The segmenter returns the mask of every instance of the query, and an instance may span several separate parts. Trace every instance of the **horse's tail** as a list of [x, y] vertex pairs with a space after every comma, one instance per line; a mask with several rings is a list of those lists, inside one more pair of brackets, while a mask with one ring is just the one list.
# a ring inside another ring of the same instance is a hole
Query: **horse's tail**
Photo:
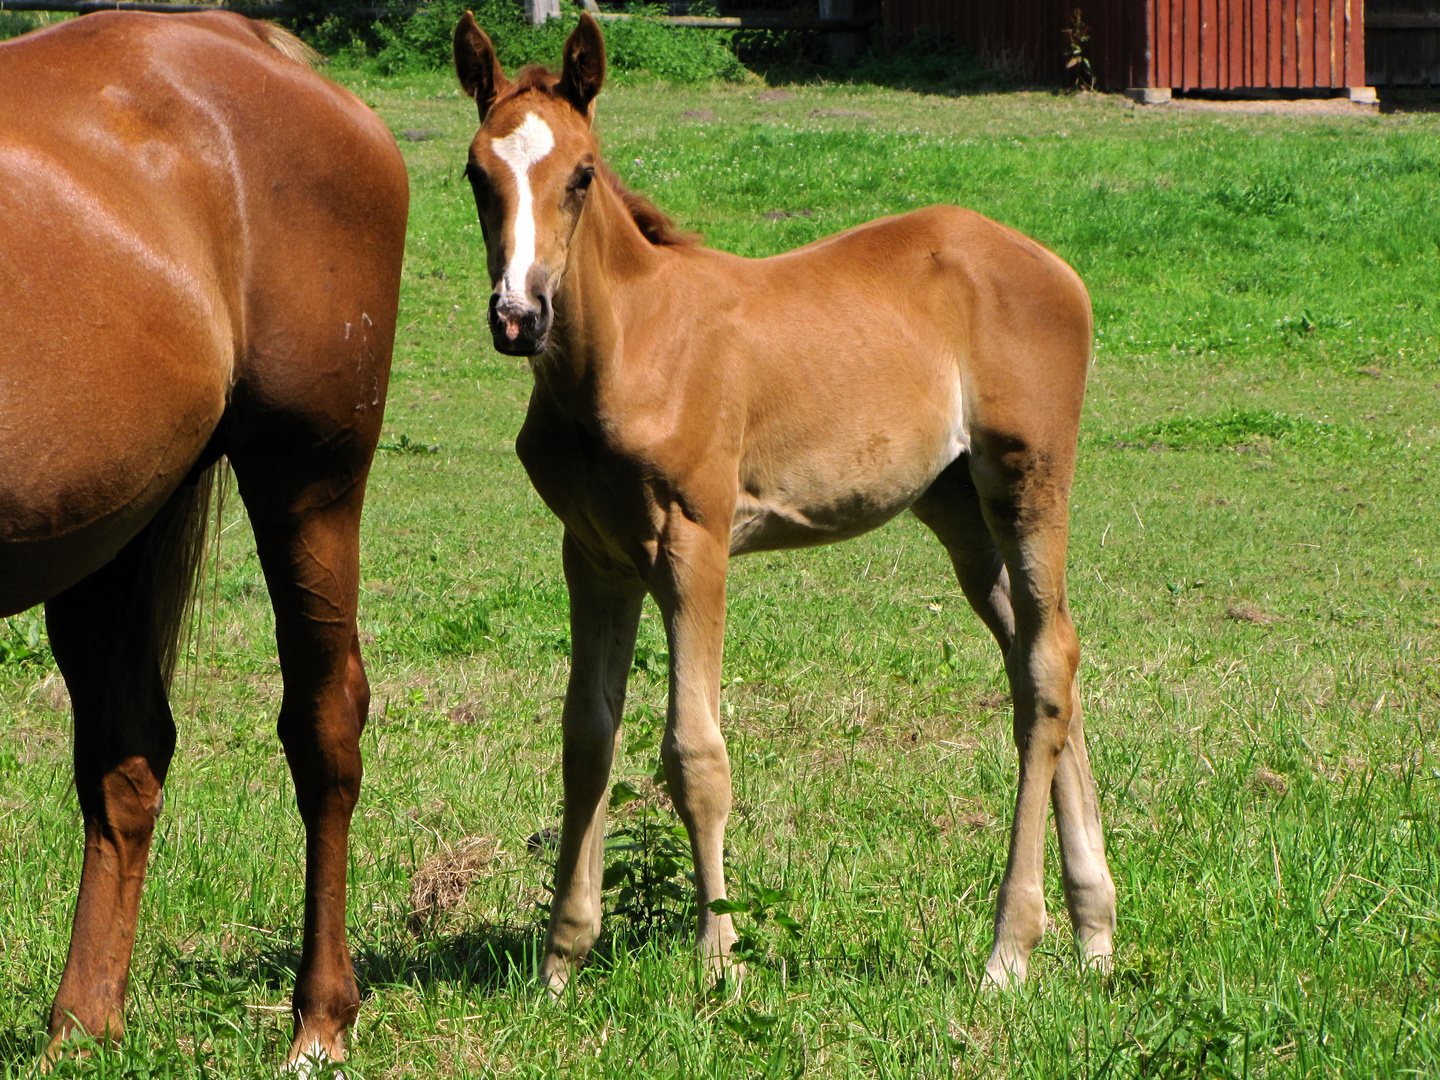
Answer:
[[220, 507], [228, 469], [223, 459], [201, 472], [196, 480], [183, 482], [147, 527], [143, 537], [137, 584], [149, 615], [133, 628], [143, 639], [134, 643], [149, 667], [151, 661], [158, 667], [167, 690], [173, 681], [182, 644], [188, 639], [200, 583], [212, 506]]
[[270, 22], [256, 21], [254, 25], [257, 33], [265, 43], [289, 59], [315, 69], [326, 62], [325, 57], [294, 34]]

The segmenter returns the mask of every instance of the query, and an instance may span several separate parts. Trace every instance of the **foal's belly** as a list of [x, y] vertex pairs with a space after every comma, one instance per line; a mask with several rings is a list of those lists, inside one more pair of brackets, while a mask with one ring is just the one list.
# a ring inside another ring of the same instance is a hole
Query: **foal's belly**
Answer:
[[855, 537], [880, 526], [907, 508], [923, 490], [885, 493], [871, 492], [851, 493], [823, 504], [815, 499], [806, 504], [773, 498], [767, 499], [743, 493], [737, 503], [730, 545], [732, 556], [757, 551], [789, 549], [822, 545]]
[[954, 427], [881, 434], [814, 447], [812, 452], [795, 457], [778, 468], [743, 470], [732, 524], [730, 548], [732, 554], [823, 545], [851, 538], [879, 527], [909, 507], [926, 490], [940, 472], [969, 448], [958, 421]]

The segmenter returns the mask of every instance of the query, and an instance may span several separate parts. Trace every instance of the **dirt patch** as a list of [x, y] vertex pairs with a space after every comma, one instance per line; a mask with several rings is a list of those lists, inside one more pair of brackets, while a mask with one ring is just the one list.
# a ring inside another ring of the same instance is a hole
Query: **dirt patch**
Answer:
[[693, 119], [703, 121], [713, 121], [715, 113], [709, 109], [687, 109], [682, 112], [682, 116], [688, 119]]
[[1211, 112], [1245, 114], [1266, 114], [1308, 116], [1337, 116], [1362, 117], [1378, 115], [1381, 108], [1375, 103], [1354, 103], [1345, 98], [1308, 99], [1230, 99], [1175, 98], [1165, 107], [1185, 111]]
[[455, 724], [474, 724], [483, 714], [483, 707], [474, 701], [466, 701], [452, 707], [449, 711], [449, 719]]
[[870, 119], [874, 117], [873, 113], [866, 110], [837, 108], [814, 109], [809, 113], [809, 117], [826, 118], [832, 118], [849, 117]]
[[440, 137], [443, 133], [437, 129], [418, 129], [413, 128], [403, 130], [400, 134], [401, 138], [409, 142], [419, 142], [430, 141]]
[[995, 690], [980, 695], [975, 698], [975, 705], [980, 709], [988, 713], [1000, 712], [1009, 708], [1012, 704], [1011, 695], [1005, 691]]
[[782, 89], [771, 89], [760, 92], [757, 96], [756, 100], [765, 102], [778, 101], [785, 101], [792, 100], [795, 96], [792, 92]]

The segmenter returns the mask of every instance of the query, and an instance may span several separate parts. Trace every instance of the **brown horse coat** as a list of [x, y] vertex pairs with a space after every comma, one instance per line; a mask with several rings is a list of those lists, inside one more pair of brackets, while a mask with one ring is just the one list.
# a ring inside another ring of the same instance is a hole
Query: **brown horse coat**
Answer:
[[988, 981], [1022, 980], [1045, 923], [1041, 875], [1046, 795], [1054, 800], [1066, 898], [1081, 956], [1103, 968], [1111, 958], [1116, 909], [1080, 713], [1077, 639], [1069, 614], [1064, 581], [1069, 494], [1091, 338], [1091, 311], [1083, 283], [1057, 256], [1012, 230], [957, 207], [937, 207], [870, 223], [773, 259], [745, 260], [686, 241], [653, 206], [625, 192], [601, 164], [591, 124], [606, 65], [599, 26], [585, 14], [567, 42], [560, 77], [532, 68], [510, 83], [487, 38], [467, 13], [455, 30], [455, 62], [462, 86], [477, 101], [481, 123], [467, 163], [491, 268], [490, 329], [500, 351], [530, 356], [536, 384], [516, 449], [537, 490], [564, 524], [564, 563], [571, 603], [572, 671], [563, 714], [565, 809], [541, 978], [558, 992], [599, 934], [606, 784], [617, 741], [642, 600], [652, 594], [664, 619], [670, 651], [670, 702], [661, 760], [694, 851], [701, 951], [723, 973], [736, 935], [729, 916], [709, 907], [726, 896], [721, 849], [732, 793], [719, 712], [727, 559], [740, 552], [830, 542], [870, 529], [910, 507], [946, 546], [965, 594], [1002, 648], [1013, 693], [1020, 776], [1007, 868], [999, 893]]
[[285, 692], [279, 724], [308, 833], [304, 950], [295, 997], [296, 1038], [291, 1054], [343, 1055], [343, 1033], [359, 1004], [344, 936], [346, 835], [360, 779], [358, 737], [369, 698], [355, 634], [359, 509], [382, 417], [394, 330], [408, 197], [403, 161], [386, 127], [355, 97], [296, 61], [304, 47], [281, 30], [230, 14], [164, 15], [102, 12], [0, 44], [0, 549], [0, 616], [46, 602], [51, 643], [74, 704], [76, 784], [85, 821], [85, 860], [70, 949], [49, 1023], [55, 1046], [72, 1029], [118, 1037], [146, 856], [174, 741], [165, 683], [204, 528], [204, 470], [228, 455], [253, 525], [275, 612]]
[[599, 27], [587, 14], [567, 42], [560, 77], [532, 68], [512, 83], [502, 74], [489, 40], [467, 13], [455, 30], [456, 72], [481, 114], [468, 162], [494, 283], [488, 317], [497, 349], [530, 357], [536, 383], [516, 449], [537, 490], [564, 524], [564, 563], [571, 604], [572, 669], [564, 710], [564, 820], [541, 977], [558, 992], [599, 934], [606, 792], [642, 602], [648, 591], [662, 612], [670, 651], [670, 701], [661, 761], [694, 852], [701, 952], [723, 973], [736, 936], [729, 916], [709, 907], [724, 896], [723, 837], [732, 792], [719, 711], [728, 558], [747, 551], [824, 543], [867, 531], [910, 507], [947, 548], [965, 594], [1002, 648], [1013, 695], [1020, 780], [987, 980], [1021, 980], [1046, 923], [1041, 880], [1046, 796], [1054, 802], [1066, 899], [1083, 959], [1106, 968], [1113, 950], [1115, 899], [1083, 732], [1077, 676], [1079, 649], [1064, 590], [1068, 503], [1091, 340], [1091, 311], [1083, 283], [1060, 258], [1015, 231], [966, 210], [939, 206], [874, 222], [771, 259], [745, 260], [686, 241], [655, 208], [623, 190], [601, 165], [591, 123], [606, 64]]

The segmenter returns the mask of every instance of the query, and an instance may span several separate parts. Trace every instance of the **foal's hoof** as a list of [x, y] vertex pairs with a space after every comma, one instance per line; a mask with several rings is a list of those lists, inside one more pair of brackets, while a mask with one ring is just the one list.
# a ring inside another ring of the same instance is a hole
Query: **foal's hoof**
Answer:
[[1114, 972], [1114, 958], [1112, 952], [1099, 953], [1081, 954], [1081, 960], [1082, 968], [1086, 971], [1104, 978], [1110, 978]]
[[578, 968], [579, 964], [552, 954], [545, 958], [537, 974], [537, 984], [550, 1000], [559, 1000], [566, 995], [570, 982]]
[[745, 964], [728, 951], [722, 954], [710, 954], [704, 958], [704, 977], [708, 991], [718, 996], [736, 998], [740, 996], [747, 973]]
[[1026, 980], [1028, 972], [1028, 961], [1017, 957], [1002, 957], [997, 951], [988, 961], [982, 979], [982, 990], [990, 992], [1007, 992], [1018, 990]]

